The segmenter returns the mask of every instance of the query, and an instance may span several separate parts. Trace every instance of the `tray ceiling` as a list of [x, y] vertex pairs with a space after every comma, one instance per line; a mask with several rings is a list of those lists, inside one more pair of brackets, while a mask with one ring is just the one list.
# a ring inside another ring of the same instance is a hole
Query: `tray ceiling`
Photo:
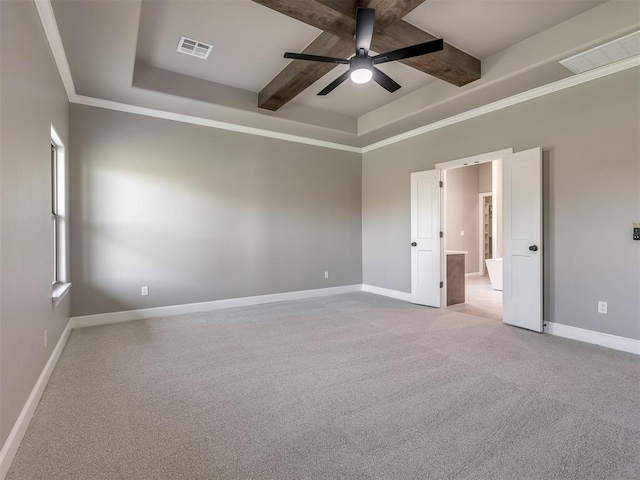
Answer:
[[[100, 0], [82, 1], [52, 0], [53, 10], [78, 94], [98, 98], [240, 124], [357, 145], [359, 136], [366, 135], [367, 141], [373, 141], [428, 116], [428, 109], [437, 110], [439, 117], [455, 114], [499, 95], [499, 82], [506, 82], [504, 91], [512, 94], [573, 75], [564, 69], [548, 66], [562, 56], [592, 47], [596, 43], [637, 27], [639, 18], [623, 18], [621, 3], [599, 0], [426, 0], [404, 17], [404, 21], [434, 35], [442, 36], [449, 44], [483, 61], [482, 78], [463, 87], [456, 87], [401, 63], [385, 64], [380, 67], [403, 87], [392, 95], [374, 83], [356, 85], [348, 81], [326, 97], [317, 97], [317, 93], [340, 74], [346, 67], [340, 66], [329, 72], [276, 112], [257, 108], [257, 95], [290, 61], [282, 57], [285, 51], [300, 52], [321, 34], [321, 30], [250, 0]], [[207, 61], [176, 52], [182, 35], [214, 46]], [[606, 22], [593, 22], [599, 17], [613, 19]], [[481, 92], [491, 85], [491, 95]]]

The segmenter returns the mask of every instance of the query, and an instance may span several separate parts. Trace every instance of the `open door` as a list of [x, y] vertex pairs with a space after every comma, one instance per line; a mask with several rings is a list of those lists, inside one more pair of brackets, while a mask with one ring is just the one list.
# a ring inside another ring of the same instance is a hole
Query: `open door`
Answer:
[[440, 171], [436, 170], [411, 173], [411, 293], [412, 303], [440, 308], [441, 304], [441, 247], [440, 226], [441, 204]]
[[541, 147], [509, 155], [503, 157], [503, 276], [504, 280], [503, 301], [503, 319], [505, 323], [539, 332], [543, 332], [542, 303], [543, 296], [542, 273], [542, 152]]

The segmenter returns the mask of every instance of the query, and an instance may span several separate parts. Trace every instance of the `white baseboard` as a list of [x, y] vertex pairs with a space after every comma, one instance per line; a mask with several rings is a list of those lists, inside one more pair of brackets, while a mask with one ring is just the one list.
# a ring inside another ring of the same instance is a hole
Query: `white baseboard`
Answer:
[[145, 319], [164, 317], [183, 314], [196, 313], [231, 308], [257, 305], [278, 302], [362, 291], [362, 284], [351, 285], [282, 293], [255, 296], [196, 303], [134, 310], [101, 314], [71, 317], [71, 328], [78, 328]]
[[53, 371], [68, 339], [71, 328], [71, 322], [68, 322], [60, 338], [39, 377], [2, 448], [0, 451], [0, 479], [4, 479], [10, 467], [14, 457], [20, 445], [46, 386]]
[[411, 301], [411, 293], [404, 292], [375, 286], [364, 284], [362, 286], [362, 291], [392, 298], [409, 302]]
[[470, 273], [466, 273], [465, 276], [468, 277], [478, 276], [482, 276], [484, 275], [480, 272], [474, 272]]
[[602, 346], [617, 350], [640, 355], [640, 340], [637, 340], [589, 330], [552, 322], [546, 322], [545, 332], [553, 335]]

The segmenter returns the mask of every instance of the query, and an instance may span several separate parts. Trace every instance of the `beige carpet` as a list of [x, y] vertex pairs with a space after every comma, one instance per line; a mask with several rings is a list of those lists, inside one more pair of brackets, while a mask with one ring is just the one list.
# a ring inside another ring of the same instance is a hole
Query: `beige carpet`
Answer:
[[637, 479], [640, 468], [640, 359], [632, 355], [506, 326], [499, 322], [447, 310], [436, 310], [364, 293], [352, 294], [73, 330], [8, 475], [8, 480], [188, 479]]

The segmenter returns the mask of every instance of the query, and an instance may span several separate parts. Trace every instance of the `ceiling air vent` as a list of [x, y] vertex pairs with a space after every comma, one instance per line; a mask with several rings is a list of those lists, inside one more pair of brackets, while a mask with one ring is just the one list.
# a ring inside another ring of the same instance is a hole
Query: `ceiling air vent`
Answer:
[[577, 74], [620, 61], [640, 54], [640, 31], [639, 31], [602, 45], [560, 61], [561, 64], [573, 72]]
[[205, 43], [182, 36], [179, 42], [177, 50], [179, 52], [199, 58], [203, 59], [207, 59], [212, 49], [212, 45], [205, 44]]

